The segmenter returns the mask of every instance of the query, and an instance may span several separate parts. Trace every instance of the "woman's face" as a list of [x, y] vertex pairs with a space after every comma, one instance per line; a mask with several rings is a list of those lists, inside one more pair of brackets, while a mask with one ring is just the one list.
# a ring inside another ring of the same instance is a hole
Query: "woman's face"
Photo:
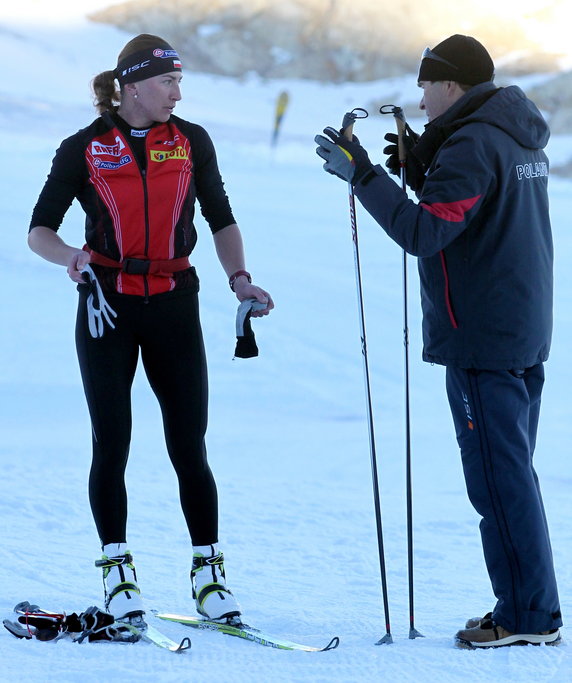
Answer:
[[172, 114], [177, 102], [181, 99], [180, 83], [183, 76], [179, 70], [155, 76], [133, 84], [136, 96], [135, 107], [137, 118], [141, 120], [141, 126], [150, 125], [154, 122], [166, 122]]

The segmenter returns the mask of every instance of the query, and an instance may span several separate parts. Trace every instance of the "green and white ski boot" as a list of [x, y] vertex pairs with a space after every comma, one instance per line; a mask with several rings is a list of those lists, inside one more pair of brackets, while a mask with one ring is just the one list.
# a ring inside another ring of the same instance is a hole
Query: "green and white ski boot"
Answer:
[[216, 545], [208, 546], [194, 546], [193, 562], [191, 571], [192, 595], [196, 603], [197, 612], [211, 620], [221, 620], [240, 616], [240, 607], [232, 592], [227, 588], [224, 564], [224, 555], [218, 551]]
[[105, 608], [117, 620], [129, 619], [135, 617], [142, 617], [145, 612], [137, 583], [137, 578], [132, 556], [127, 549], [126, 543], [114, 543], [103, 546], [103, 555], [101, 559], [95, 562], [95, 566], [103, 569], [103, 579], [105, 595]]

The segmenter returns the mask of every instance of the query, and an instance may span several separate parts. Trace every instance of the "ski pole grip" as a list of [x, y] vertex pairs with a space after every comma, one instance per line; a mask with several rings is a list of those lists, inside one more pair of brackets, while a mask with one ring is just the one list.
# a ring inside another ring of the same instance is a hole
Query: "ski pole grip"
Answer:
[[382, 114], [392, 114], [396, 120], [398, 143], [398, 157], [401, 166], [405, 166], [407, 151], [404, 142], [404, 137], [406, 129], [406, 119], [402, 108], [391, 104], [386, 105], [382, 105], [378, 111]]
[[344, 115], [342, 126], [342, 130], [341, 130], [343, 137], [349, 141], [351, 141], [353, 136], [353, 129], [356, 117], [353, 112], [349, 112]]
[[405, 164], [407, 152], [404, 141], [406, 126], [405, 117], [402, 108], [399, 107], [395, 107], [393, 112], [396, 122], [398, 138], [398, 155], [401, 166]]
[[353, 137], [353, 130], [354, 124], [356, 119], [361, 118], [367, 118], [368, 113], [365, 109], [357, 107], [359, 108], [354, 108], [351, 112], [347, 112], [344, 116], [342, 124], [341, 133], [348, 141], [351, 141]]

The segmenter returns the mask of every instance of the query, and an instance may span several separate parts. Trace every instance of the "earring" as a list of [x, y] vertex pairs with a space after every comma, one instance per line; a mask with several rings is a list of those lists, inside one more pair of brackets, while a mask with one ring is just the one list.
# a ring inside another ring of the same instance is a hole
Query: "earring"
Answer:
[[135, 100], [136, 99], [138, 98], [138, 94], [136, 92], [133, 96]]

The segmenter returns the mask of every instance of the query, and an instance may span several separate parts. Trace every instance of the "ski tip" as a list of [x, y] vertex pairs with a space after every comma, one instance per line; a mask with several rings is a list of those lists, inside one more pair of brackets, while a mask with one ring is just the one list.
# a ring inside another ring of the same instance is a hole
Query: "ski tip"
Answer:
[[175, 651], [176, 652], [183, 652], [190, 649], [191, 647], [191, 641], [189, 637], [184, 637], [181, 641], [178, 647]]
[[331, 640], [326, 647], [322, 648], [321, 652], [322, 651], [327, 651], [332, 650], [337, 648], [340, 642], [340, 638], [336, 636], [331, 639]]

